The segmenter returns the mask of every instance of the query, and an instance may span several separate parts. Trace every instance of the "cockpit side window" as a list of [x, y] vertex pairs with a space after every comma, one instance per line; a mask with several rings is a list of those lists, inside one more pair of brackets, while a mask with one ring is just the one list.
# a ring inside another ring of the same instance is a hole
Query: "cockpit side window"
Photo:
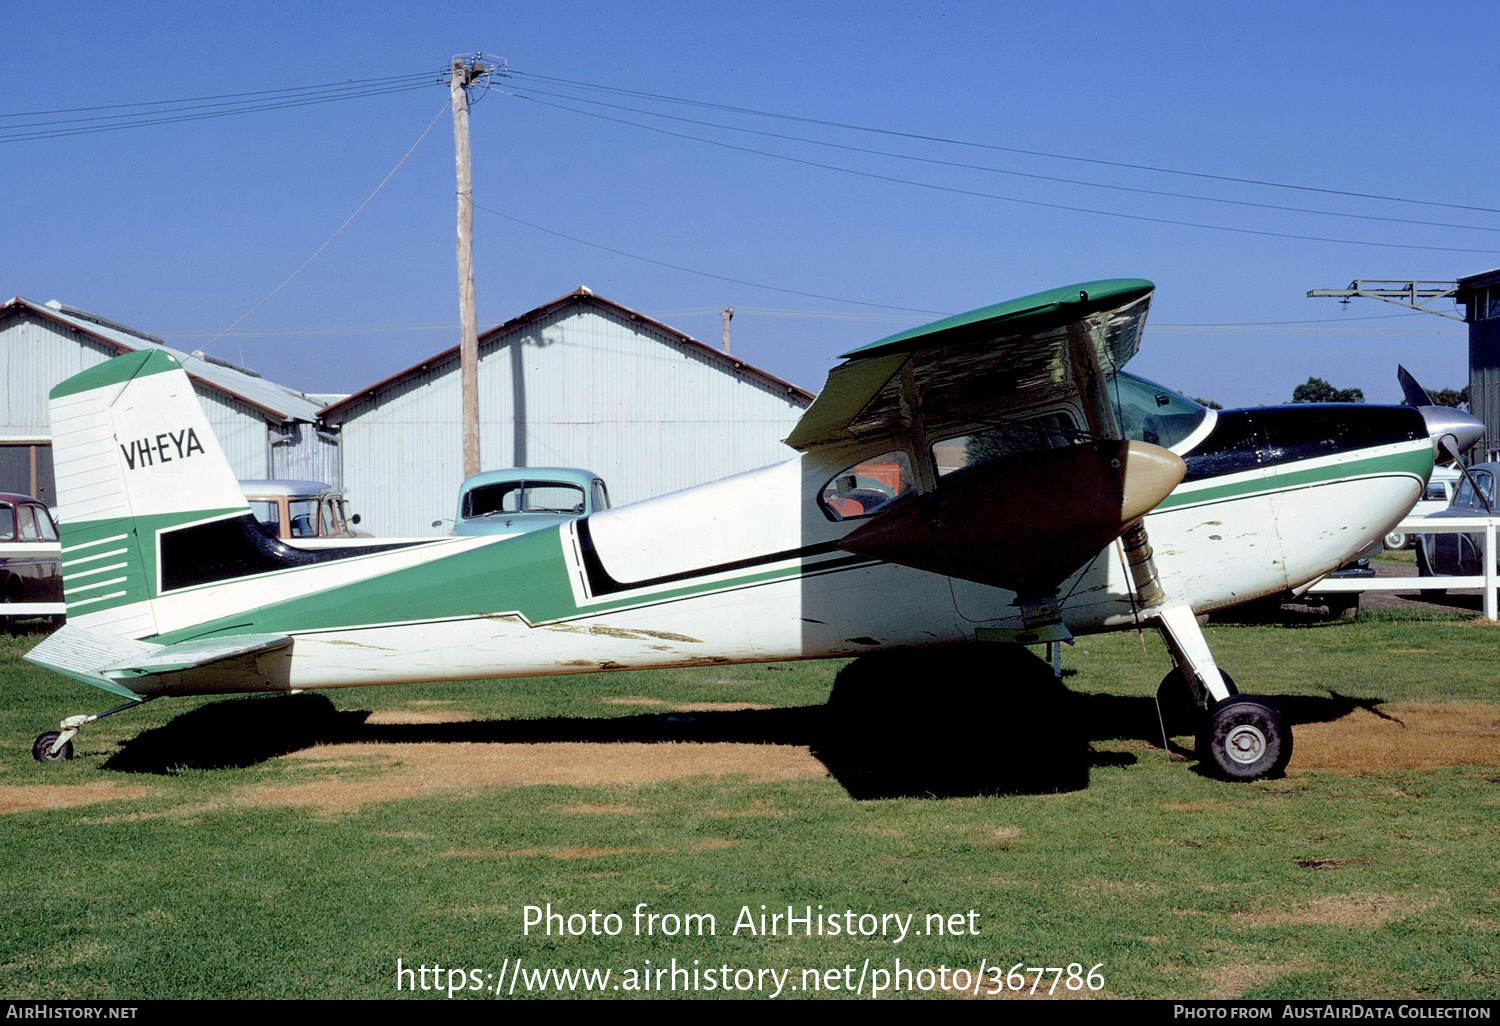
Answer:
[[830, 480], [819, 493], [819, 504], [825, 515], [835, 522], [869, 517], [881, 511], [897, 498], [915, 489], [910, 460], [905, 452], [897, 450], [871, 457], [843, 469]]
[[1134, 375], [1119, 372], [1108, 391], [1117, 402], [1124, 437], [1170, 448], [1192, 435], [1208, 415], [1207, 408], [1180, 394]]

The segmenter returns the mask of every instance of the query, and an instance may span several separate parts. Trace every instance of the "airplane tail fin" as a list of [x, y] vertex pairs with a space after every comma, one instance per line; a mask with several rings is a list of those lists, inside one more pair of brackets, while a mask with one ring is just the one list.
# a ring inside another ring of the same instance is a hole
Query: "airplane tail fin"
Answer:
[[129, 352], [60, 382], [50, 393], [54, 460], [60, 518], [64, 593], [69, 624], [113, 637], [138, 639], [159, 633], [154, 603], [163, 590], [160, 570], [161, 534], [192, 524], [249, 514], [247, 501], [178, 360], [159, 350]]

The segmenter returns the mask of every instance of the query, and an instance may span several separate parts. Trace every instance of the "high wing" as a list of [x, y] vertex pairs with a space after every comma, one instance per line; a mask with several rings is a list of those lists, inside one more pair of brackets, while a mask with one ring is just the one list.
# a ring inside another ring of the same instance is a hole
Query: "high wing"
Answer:
[[[1178, 456], [1153, 444], [1124, 440], [1108, 388], [1111, 377], [1136, 353], [1154, 285], [1141, 279], [1116, 279], [1069, 286], [970, 312], [899, 334], [848, 353], [786, 442], [800, 449], [888, 439], [912, 453], [915, 488], [843, 538], [838, 545], [849, 552], [1014, 591], [1029, 628], [1064, 630], [1057, 608], [1056, 589], [1065, 579], [1124, 534], [1142, 600], [1159, 599], [1141, 520], [1184, 479], [1185, 465]], [[992, 427], [1020, 411], [1062, 402], [1081, 412], [1086, 428], [1063, 442], [1039, 440], [1037, 449], [985, 460], [939, 477], [932, 444]]]
[[992, 424], [1010, 412], [1103, 389], [1096, 377], [1120, 369], [1137, 351], [1154, 284], [1142, 279], [1113, 279], [1067, 286], [937, 321], [887, 338], [844, 354], [846, 362], [832, 370], [825, 387], [785, 441], [802, 452], [826, 444], [912, 433], [919, 448], [975, 425]]

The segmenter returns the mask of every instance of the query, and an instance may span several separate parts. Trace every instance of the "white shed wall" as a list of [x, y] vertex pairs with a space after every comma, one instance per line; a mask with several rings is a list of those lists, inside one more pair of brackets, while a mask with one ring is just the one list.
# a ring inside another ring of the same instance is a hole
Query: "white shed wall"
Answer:
[[[0, 321], [0, 365], [5, 375], [0, 387], [0, 436], [51, 438], [47, 396], [54, 384], [116, 355], [116, 349], [29, 316], [12, 315]], [[195, 387], [207, 416], [239, 477], [262, 478], [269, 476], [270, 454], [267, 419], [257, 409], [217, 392]]]
[[[512, 466], [578, 466], [603, 475], [617, 506], [790, 458], [794, 452], [781, 443], [803, 412], [803, 402], [643, 324], [606, 309], [579, 302], [482, 347], [480, 357], [481, 466], [486, 470]], [[433, 534], [432, 520], [452, 517], [462, 476], [460, 380], [457, 358], [449, 358], [412, 379], [389, 386], [344, 411], [341, 433], [345, 491], [353, 509], [362, 515], [361, 529], [388, 536]]]

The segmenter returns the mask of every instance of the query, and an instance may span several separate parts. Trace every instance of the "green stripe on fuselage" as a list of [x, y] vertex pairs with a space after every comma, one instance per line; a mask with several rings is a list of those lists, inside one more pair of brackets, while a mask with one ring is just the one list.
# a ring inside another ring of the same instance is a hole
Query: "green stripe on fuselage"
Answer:
[[1216, 484], [1211, 479], [1181, 486], [1155, 508], [1160, 511], [1213, 502], [1244, 498], [1260, 493], [1269, 493], [1330, 483], [1347, 478], [1382, 476], [1409, 476], [1425, 482], [1432, 471], [1432, 449], [1425, 441], [1421, 448], [1311, 467], [1287, 464], [1249, 473], [1235, 481]]

